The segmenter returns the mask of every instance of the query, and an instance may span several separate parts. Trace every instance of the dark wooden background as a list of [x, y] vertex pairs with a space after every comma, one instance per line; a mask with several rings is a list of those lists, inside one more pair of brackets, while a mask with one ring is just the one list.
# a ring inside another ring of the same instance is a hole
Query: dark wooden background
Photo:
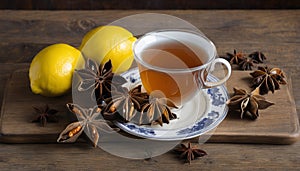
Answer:
[[1, 0], [0, 5], [0, 9], [29, 10], [88, 10], [111, 9], [300, 9], [300, 0]]
[[[267, 55], [267, 65], [276, 66], [283, 69], [292, 80], [293, 94], [295, 99], [298, 114], [300, 114], [300, 47], [300, 24], [299, 20], [300, 10], [182, 10], [140, 11], [128, 10], [70, 11], [42, 11], [0, 10], [0, 94], [0, 105], [3, 98], [6, 83], [11, 73], [17, 69], [27, 68], [34, 55], [43, 48], [51, 44], [62, 42], [75, 46], [79, 45], [84, 34], [92, 28], [97, 26], [106, 24], [121, 18], [139, 13], [153, 12], [164, 13], [181, 18], [191, 23], [204, 32], [216, 44], [219, 55], [228, 52], [232, 52], [234, 48], [245, 53], [249, 53], [257, 50], [262, 51]], [[198, 160], [193, 161], [191, 165], [180, 162], [172, 152], [146, 160], [133, 160], [114, 156], [100, 149], [95, 149], [84, 143], [68, 144], [0, 144], [0, 170], [72, 170], [114, 170], [118, 171], [131, 170], [141, 170], [145, 171], [164, 170], [178, 171], [189, 170], [294, 170], [300, 170], [300, 139], [296, 143], [289, 145], [243, 144], [205, 143], [200, 148], [206, 151], [208, 155]], [[247, 128], [250, 124], [245, 124], [243, 129]], [[7, 2], [4, 0], [0, 0], [0, 2]], [[60, 0], [66, 2], [70, 0]]]

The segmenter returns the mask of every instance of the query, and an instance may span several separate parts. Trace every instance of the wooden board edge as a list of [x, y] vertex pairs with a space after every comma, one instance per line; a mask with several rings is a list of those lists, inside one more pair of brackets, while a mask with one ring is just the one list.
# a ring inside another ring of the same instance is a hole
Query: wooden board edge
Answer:
[[4, 88], [4, 92], [1, 106], [0, 121], [0, 138], [4, 136], [3, 131], [3, 127], [2, 125], [4, 112], [5, 110], [6, 99], [7, 97], [8, 91], [5, 90], [8, 88], [8, 87], [11, 81], [13, 74], [17, 71], [13, 71], [15, 72], [10, 73], [9, 77], [6, 83]]
[[[10, 144], [71, 144], [69, 143], [58, 143], [57, 140], [57, 139], [59, 135], [55, 134], [44, 134], [43, 136], [39, 135], [6, 135], [0, 136], [0, 143]], [[75, 143], [87, 143], [87, 141], [83, 138], [85, 137], [79, 137]]]
[[[274, 136], [276, 135], [270, 136], [264, 135], [215, 135], [211, 137], [208, 141], [208, 142], [215, 143], [235, 143], [254, 144], [264, 144], [283, 145], [289, 145], [293, 144], [299, 140], [299, 133], [295, 133], [297, 134], [288, 134], [280, 135]], [[254, 140], [255, 137], [255, 142], [253, 141], [249, 141], [249, 139], [252, 136]], [[276, 141], [273, 140], [278, 140]]]
[[[253, 139], [254, 137], [256, 139], [255, 143], [254, 141], [249, 141], [249, 137], [250, 138], [252, 137], [248, 135], [215, 135], [211, 137], [205, 142], [203, 143], [223, 143], [242, 144], [259, 144], [278, 145], [291, 145], [298, 141], [299, 139], [299, 134], [295, 135], [289, 135], [289, 137], [285, 136], [263, 136], [253, 135]], [[189, 140], [187, 140], [195, 143], [199, 143], [198, 138], [194, 138]], [[274, 141], [274, 139], [276, 139], [279, 141]]]
[[291, 119], [291, 131], [288, 137], [286, 138], [290, 139], [294, 139], [295, 141], [295, 142], [300, 139], [300, 128], [298, 115], [296, 110], [296, 106], [294, 102], [295, 107], [294, 108], [294, 113], [292, 118]]
[[294, 110], [293, 109], [294, 114], [293, 112], [291, 119], [291, 123], [293, 127], [291, 129], [290, 136], [296, 138], [294, 139], [299, 139], [300, 133], [300, 126], [299, 119], [297, 111], [297, 108], [294, 96], [293, 95], [292, 81], [291, 77], [288, 77], [288, 85], [287, 89], [288, 89], [287, 93], [290, 101], [291, 101], [291, 105]]
[[5, 90], [9, 87], [9, 86], [11, 82], [13, 75], [18, 72], [28, 72], [29, 70], [29, 68], [22, 68], [24, 69], [19, 69], [15, 70], [12, 72], [10, 74], [8, 78], [4, 88], [4, 92], [1, 106], [0, 121], [0, 139], [2, 135], [3, 137], [4, 135], [2, 126], [4, 111], [5, 113], [6, 100], [8, 92], [8, 91]]
[[[263, 134], [252, 133], [244, 134], [239, 133], [233, 134], [229, 134], [226, 132], [214, 132], [208, 142], [217, 143], [240, 143], [261, 144], [268, 144], [289, 145], [294, 143], [300, 140], [300, 128], [298, 116], [295, 107], [295, 110], [291, 118], [291, 127], [290, 132], [283, 133], [279, 134], [267, 134], [269, 135]], [[197, 141], [198, 139], [199, 138], [195, 138], [191, 140], [193, 141]], [[255, 139], [255, 143], [254, 141], [249, 141], [249, 139]]]
[[0, 141], [1, 143], [14, 144], [32, 143], [56, 143], [56, 139], [58, 138], [58, 135], [51, 134], [47, 135], [47, 134], [40, 136], [42, 135], [10, 135], [2, 134], [0, 137]]

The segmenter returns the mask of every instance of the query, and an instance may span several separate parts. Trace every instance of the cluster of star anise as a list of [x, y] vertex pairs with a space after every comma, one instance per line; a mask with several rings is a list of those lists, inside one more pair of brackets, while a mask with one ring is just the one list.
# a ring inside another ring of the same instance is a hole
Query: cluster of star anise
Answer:
[[89, 89], [93, 89], [92, 97], [95, 95], [97, 103], [99, 108], [101, 108], [104, 119], [109, 120], [117, 120], [125, 122], [131, 122], [142, 125], [143, 124], [155, 124], [157, 123], [162, 126], [163, 123], [169, 123], [169, 120], [176, 118], [176, 115], [171, 112], [171, 108], [177, 108], [170, 100], [163, 97], [150, 97], [146, 92], [142, 92], [141, 85], [139, 85], [130, 90], [123, 85], [128, 82], [123, 77], [112, 72], [112, 65], [110, 60], [103, 65], [99, 65], [91, 59], [87, 59], [86, 64], [84, 69], [76, 70], [76, 71], [81, 79], [78, 89], [80, 91], [85, 91]]
[[103, 115], [107, 120], [115, 119], [120, 120], [126, 122], [130, 122], [135, 123], [140, 125], [149, 124], [155, 124], [157, 123], [162, 126], [163, 123], [169, 123], [169, 121], [176, 118], [175, 114], [171, 112], [171, 108], [177, 108], [171, 101], [166, 98], [160, 97], [151, 97], [146, 93], [141, 91], [141, 85], [140, 85], [130, 90], [124, 87], [120, 87], [117, 89], [112, 91], [112, 96], [105, 100], [107, 104], [104, 109]]
[[226, 53], [226, 56], [219, 56], [229, 61], [231, 63], [229, 64], [234, 64], [238, 65], [240, 70], [252, 70], [252, 68], [256, 65], [254, 64], [263, 63], [266, 59], [265, 55], [261, 52], [257, 51], [252, 53], [247, 56], [247, 55], [241, 52], [237, 52], [234, 48], [234, 53]]
[[253, 83], [252, 87], [255, 89], [251, 92], [249, 94], [246, 90], [234, 88], [234, 93], [233, 97], [226, 102], [231, 110], [239, 110], [241, 114], [241, 118], [247, 116], [254, 120], [259, 116], [258, 111], [260, 109], [265, 109], [273, 104], [273, 103], [266, 101], [262, 95], [267, 94], [270, 90], [273, 94], [274, 91], [280, 89], [280, 84], [287, 84], [284, 74], [281, 69], [277, 68], [261, 67], [259, 66], [257, 70], [249, 74], [253, 77]]
[[257, 64], [263, 63], [266, 59], [265, 55], [261, 52], [257, 51], [250, 54], [248, 56], [242, 52], [238, 52], [234, 49], [234, 53], [226, 53], [226, 56], [221, 57], [227, 60], [232, 64], [238, 65], [240, 70], [252, 70], [253, 66], [258, 69], [253, 72], [249, 74], [253, 77], [253, 83], [252, 87], [254, 90], [250, 93], [243, 89], [234, 88], [234, 96], [226, 102], [231, 110], [238, 110], [240, 113], [242, 119], [246, 116], [254, 120], [259, 116], [258, 111], [261, 109], [265, 109], [273, 104], [273, 103], [266, 101], [262, 95], [266, 94], [270, 91], [273, 93], [280, 88], [280, 84], [286, 84], [284, 73], [278, 68], [270, 68], [266, 66], [264, 67], [254, 65]]
[[62, 131], [57, 140], [57, 142], [75, 142], [83, 132], [91, 139], [94, 146], [97, 146], [100, 134], [104, 132], [111, 133], [119, 130], [112, 127], [110, 125], [112, 121], [132, 122], [138, 124], [154, 124], [158, 123], [161, 127], [164, 123], [169, 123], [170, 120], [176, 118], [175, 114], [171, 112], [171, 108], [177, 108], [169, 99], [162, 97], [151, 97], [146, 93], [142, 91], [141, 85], [139, 85], [130, 90], [123, 86], [127, 81], [122, 76], [112, 73], [112, 65], [110, 60], [103, 65], [99, 65], [94, 61], [87, 58], [84, 69], [77, 70], [75, 71], [81, 79], [80, 83], [78, 87], [78, 91], [85, 91], [92, 89], [91, 98], [97, 100], [97, 105], [92, 108], [83, 108], [76, 104], [67, 104], [67, 108], [75, 115], [77, 116], [78, 120], [70, 124]]

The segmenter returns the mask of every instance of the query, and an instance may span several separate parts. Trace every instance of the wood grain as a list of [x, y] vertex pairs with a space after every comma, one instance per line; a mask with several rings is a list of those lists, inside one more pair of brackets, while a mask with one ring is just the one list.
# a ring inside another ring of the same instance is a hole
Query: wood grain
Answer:
[[[0, 139], [3, 139], [3, 142], [10, 142], [7, 140], [11, 139], [15, 142], [25, 143], [32, 142], [56, 142], [57, 137], [58, 133], [62, 131], [70, 120], [68, 117], [68, 111], [65, 105], [72, 102], [72, 98], [71, 93], [60, 97], [54, 98], [43, 97], [43, 96], [33, 94], [30, 89], [30, 85], [28, 77], [28, 67], [27, 69], [18, 71], [13, 74], [10, 79], [7, 83], [7, 88], [8, 88], [5, 92], [5, 96], [3, 100], [1, 120], [1, 129], [2, 135]], [[39, 126], [39, 123], [32, 123], [33, 118], [36, 116], [34, 112], [33, 107], [42, 107], [47, 104], [51, 108], [58, 110], [59, 112], [57, 113], [59, 121], [58, 123], [49, 123], [44, 127]], [[30, 139], [26, 139], [27, 136]]]
[[[209, 14], [204, 11], [188, 11], [184, 13], [169, 11], [156, 11], [154, 12], [169, 14], [186, 20], [201, 30], [217, 45], [219, 54], [222, 54], [228, 51], [233, 51], [233, 48], [244, 51], [261, 50], [267, 53], [268, 56], [276, 59], [270, 60], [279, 63], [275, 60], [281, 60], [295, 52], [300, 52], [294, 45], [289, 48], [284, 48], [291, 43], [299, 43], [300, 37], [298, 33], [300, 26], [299, 22], [292, 22], [298, 19], [299, 11], [277, 11], [275, 14], [270, 11], [255, 11], [255, 13], [248, 11], [211, 11]], [[30, 62], [36, 53], [46, 46], [55, 43], [67, 43], [76, 47], [79, 46], [84, 35], [91, 29], [98, 26], [108, 24], [116, 20], [127, 16], [142, 13], [139, 11], [95, 11], [92, 16], [88, 11], [77, 12], [71, 11], [66, 12], [56, 11], [38, 11], [31, 13], [28, 11], [19, 11], [17, 16], [14, 11], [1, 11], [0, 16], [0, 21], [4, 23], [0, 25], [0, 30], [4, 30], [0, 34], [2, 40], [0, 44], [0, 48], [8, 50], [0, 52], [0, 62]], [[147, 27], [153, 27], [153, 30], [158, 26], [148, 24]], [[231, 16], [226, 21], [222, 16]], [[244, 20], [240, 19], [239, 15], [244, 15]], [[277, 53], [281, 58], [273, 56]], [[269, 21], [271, 17], [274, 21]], [[11, 58], [7, 58], [6, 53]], [[214, 16], [212, 21], [211, 16]], [[237, 40], [240, 43], [236, 44]], [[275, 32], [273, 28], [276, 28]]]
[[[11, 143], [55, 143], [57, 138], [60, 133], [70, 122], [70, 115], [65, 106], [65, 104], [72, 102], [71, 92], [64, 96], [57, 98], [49, 98], [34, 94], [30, 91], [28, 76], [28, 69], [15, 71], [7, 84], [2, 106], [0, 132], [1, 133], [0, 142]], [[273, 94], [269, 94], [265, 97], [276, 104], [267, 109], [259, 111], [260, 117], [255, 121], [245, 119], [241, 120], [239, 112], [229, 111], [225, 119], [212, 134], [212, 137], [208, 140], [211, 142], [252, 143], [279, 144], [291, 144], [297, 141], [300, 134], [298, 118], [296, 111], [294, 99], [291, 95], [288, 86], [281, 86], [281, 90]], [[47, 104], [52, 108], [58, 110], [59, 123], [48, 123], [46, 127], [39, 127], [38, 124], [30, 123], [34, 115], [32, 106], [43, 106]], [[226, 85], [230, 94], [232, 94], [233, 87], [245, 89], [250, 92], [251, 78], [249, 72], [243, 71], [234, 71]], [[124, 132], [122, 133], [126, 136], [131, 136]], [[198, 138], [193, 139], [198, 142]], [[111, 144], [110, 140], [106, 140]]]
[[[224, 54], [228, 51], [232, 52], [234, 48], [248, 53], [258, 49], [266, 53], [268, 59], [266, 64], [283, 68], [292, 80], [293, 93], [298, 114], [300, 110], [300, 92], [299, 43], [300, 27], [299, 18], [300, 12], [296, 10], [271, 10], [261, 11], [253, 10], [249, 11], [239, 10], [230, 11], [222, 10], [218, 11], [214, 10], [183, 10], [170, 11], [166, 10], [154, 11], [38, 11], [15, 11], [5, 10], [0, 12], [0, 35], [1, 41], [0, 62], [0, 97], [3, 97], [5, 83], [12, 72], [17, 69], [28, 67], [28, 63], [35, 53], [46, 45], [61, 42], [69, 43], [75, 46], [79, 45], [83, 35], [91, 28], [102, 24], [106, 24], [119, 18], [138, 13], [151, 12], [170, 14], [191, 22], [208, 35], [217, 45], [219, 54]], [[82, 143], [64, 145], [60, 144], [0, 144], [0, 162], [1, 170], [112, 170], [158, 170], [276, 170], [300, 170], [300, 140], [291, 145], [236, 144], [222, 143], [206, 143], [200, 147], [208, 153], [206, 157], [193, 161], [191, 165], [184, 164], [176, 159], [172, 152], [156, 157], [149, 161], [126, 159], [114, 156], [100, 149], [95, 149], [86, 144]], [[78, 25], [78, 21], [90, 21], [86, 28]], [[27, 56], [21, 53], [26, 52]]]
[[[240, 120], [240, 113], [235, 111], [229, 111], [229, 112], [226, 118], [218, 127], [214, 133], [210, 141], [215, 142], [228, 142], [251, 143], [260, 143], [283, 144], [289, 144], [294, 142], [298, 140], [299, 134], [299, 123], [296, 109], [294, 99], [288, 86], [282, 85], [280, 91], [276, 91], [273, 95], [270, 91], [270, 93], [264, 96], [267, 100], [272, 102], [276, 105], [271, 106], [264, 110], [259, 110], [259, 118], [253, 122], [250, 122], [246, 119]], [[226, 85], [228, 90], [231, 95], [233, 94], [233, 88], [242, 88], [251, 93], [252, 88], [250, 88], [252, 78], [248, 72], [242, 71], [234, 71], [232, 74], [230, 79]]]

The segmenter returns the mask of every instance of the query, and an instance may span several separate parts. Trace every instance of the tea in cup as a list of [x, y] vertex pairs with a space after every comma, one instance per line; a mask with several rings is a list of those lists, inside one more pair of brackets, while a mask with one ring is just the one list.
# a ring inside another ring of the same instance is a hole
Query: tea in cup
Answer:
[[[201, 89], [218, 86], [226, 82], [230, 76], [231, 72], [231, 67], [228, 61], [221, 58], [217, 58], [217, 53], [215, 45], [207, 38], [203, 35], [197, 32], [186, 30], [162, 30], [158, 31], [147, 33], [136, 41], [133, 48], [134, 53], [134, 57], [138, 65], [140, 75], [142, 83], [147, 93], [158, 92], [162, 93], [167, 98], [173, 101], [176, 105], [181, 106], [193, 98]], [[215, 82], [211, 82], [206, 78], [214, 69], [214, 67], [218, 63], [224, 64], [227, 71], [226, 75], [221, 79]]]

